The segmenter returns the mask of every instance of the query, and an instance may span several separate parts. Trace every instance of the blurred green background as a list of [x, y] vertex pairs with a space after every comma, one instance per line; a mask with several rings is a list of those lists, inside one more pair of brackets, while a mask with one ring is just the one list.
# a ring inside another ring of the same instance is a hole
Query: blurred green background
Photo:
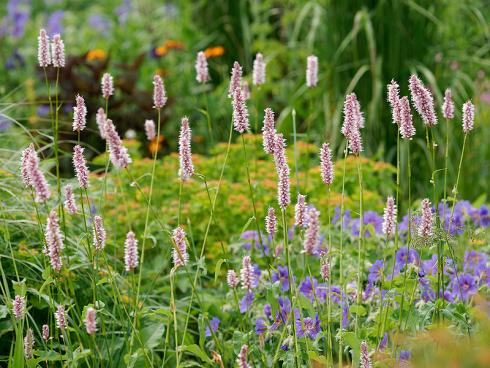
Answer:
[[[439, 110], [445, 88], [452, 87], [457, 107], [456, 119], [449, 123], [450, 141], [449, 184], [454, 184], [462, 143], [460, 105], [470, 97], [476, 105], [476, 128], [470, 137], [460, 188], [460, 196], [473, 201], [486, 195], [490, 187], [490, 78], [490, 7], [486, 0], [453, 1], [449, 0], [331, 1], [216, 0], [210, 1], [96, 0], [3, 0], [0, 12], [0, 130], [26, 128], [41, 141], [49, 142], [50, 123], [44, 74], [37, 66], [37, 36], [40, 28], [46, 28], [49, 34], [61, 33], [66, 46], [67, 64], [62, 73], [60, 90], [63, 114], [61, 125], [62, 149], [70, 153], [73, 139], [71, 132], [72, 107], [77, 92], [85, 97], [89, 109], [89, 128], [81, 135], [93, 157], [105, 149], [95, 123], [95, 111], [104, 104], [99, 89], [100, 78], [106, 70], [115, 77], [116, 93], [110, 102], [109, 111], [121, 134], [141, 140], [141, 155], [149, 156], [151, 147], [146, 144], [143, 131], [144, 120], [157, 117], [152, 105], [152, 75], [157, 72], [164, 77], [169, 99], [163, 115], [164, 135], [163, 155], [175, 150], [180, 117], [188, 115], [194, 132], [194, 151], [206, 155], [216, 142], [225, 140], [231, 114], [230, 100], [226, 97], [231, 64], [237, 59], [243, 66], [245, 78], [251, 83], [251, 70], [255, 53], [262, 52], [267, 62], [267, 83], [258, 90], [253, 89], [249, 105], [253, 131], [260, 130], [264, 107], [271, 106], [276, 113], [278, 128], [292, 141], [292, 110], [296, 111], [297, 130], [301, 138], [318, 145], [325, 140], [331, 142], [340, 159], [344, 145], [340, 132], [343, 99], [346, 93], [356, 91], [367, 119], [363, 135], [367, 156], [396, 163], [396, 131], [386, 99], [386, 85], [393, 78], [399, 82], [402, 96], [408, 94], [407, 81], [410, 73], [417, 72], [433, 91]], [[425, 134], [420, 119], [416, 117], [417, 136], [412, 144], [412, 162], [415, 198], [425, 196], [432, 191], [428, 181], [429, 156], [425, 144]], [[194, 58], [199, 50], [206, 50], [212, 81], [201, 86], [195, 81]], [[306, 56], [316, 54], [319, 58], [319, 85], [312, 90], [305, 87]], [[443, 168], [446, 125], [442, 121], [435, 130], [438, 143], [438, 167]], [[71, 176], [70, 158], [68, 154], [62, 161], [63, 174]], [[210, 116], [212, 132], [208, 131], [206, 110]], [[402, 171], [407, 163], [402, 156]]]

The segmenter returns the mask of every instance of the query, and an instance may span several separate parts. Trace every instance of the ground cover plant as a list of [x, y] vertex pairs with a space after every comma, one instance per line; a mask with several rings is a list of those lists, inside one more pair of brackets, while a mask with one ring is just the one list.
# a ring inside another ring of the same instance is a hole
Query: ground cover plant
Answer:
[[0, 360], [11, 367], [187, 367], [191, 366], [246, 367], [366, 367], [488, 366], [490, 262], [488, 258], [490, 217], [485, 191], [467, 201], [461, 194], [461, 187], [483, 181], [463, 175], [478, 149], [475, 145], [489, 130], [482, 109], [468, 93], [459, 104], [448, 86], [440, 102], [426, 73], [412, 73], [404, 79], [393, 78], [381, 93], [391, 115], [378, 117], [394, 145], [394, 164], [382, 161], [372, 148], [368, 155], [364, 138], [374, 119], [353, 84], [344, 87], [336, 136], [315, 125], [315, 95], [321, 89], [322, 57], [306, 53], [301, 66], [288, 83], [301, 85], [309, 114], [302, 120], [293, 103], [281, 119], [271, 106], [274, 70], [268, 63], [267, 48], [252, 55], [245, 66], [232, 61], [217, 90], [224, 108], [217, 111], [208, 103], [213, 75], [209, 65], [213, 52], [204, 49], [192, 55], [193, 88], [200, 90], [199, 106], [169, 122], [170, 111], [182, 96], [174, 95], [162, 72], [139, 81], [141, 98], [124, 100], [124, 108], [143, 112], [124, 134], [117, 117], [125, 118], [118, 104], [125, 83], [101, 63], [95, 88], [77, 90], [70, 76], [70, 43], [42, 28], [28, 42], [37, 52], [37, 71], [46, 109], [42, 128], [34, 129], [10, 116], [16, 103], [5, 106], [9, 129], [2, 129], [1, 170]]

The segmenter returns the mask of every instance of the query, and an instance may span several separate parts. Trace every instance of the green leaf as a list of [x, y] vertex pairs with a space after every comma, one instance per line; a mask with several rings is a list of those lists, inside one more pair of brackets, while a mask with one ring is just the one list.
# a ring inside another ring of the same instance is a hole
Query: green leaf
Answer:
[[352, 313], [358, 314], [360, 316], [365, 316], [367, 313], [366, 309], [364, 306], [360, 305], [354, 305], [349, 308], [349, 311]]
[[164, 330], [165, 328], [163, 323], [159, 322], [160, 323], [153, 323], [149, 325], [142, 329], [141, 333], [142, 339], [143, 345], [144, 343], [145, 348], [150, 349], [155, 348], [163, 339]]
[[344, 339], [346, 343], [352, 350], [352, 357], [355, 366], [358, 366], [359, 362], [360, 350], [360, 344], [361, 342], [354, 332], [347, 332], [343, 334]]
[[209, 364], [213, 364], [211, 360], [198, 345], [194, 344], [191, 345], [184, 346], [183, 345], [182, 350], [187, 351], [198, 357], [203, 361]]
[[217, 263], [216, 264], [214, 272], [215, 278], [214, 283], [216, 284], [218, 278], [220, 273], [221, 265], [227, 261], [224, 259], [219, 259]]
[[17, 295], [24, 296], [26, 295], [26, 280], [24, 279], [18, 282], [16, 281], [12, 281], [13, 286], [15, 294]]

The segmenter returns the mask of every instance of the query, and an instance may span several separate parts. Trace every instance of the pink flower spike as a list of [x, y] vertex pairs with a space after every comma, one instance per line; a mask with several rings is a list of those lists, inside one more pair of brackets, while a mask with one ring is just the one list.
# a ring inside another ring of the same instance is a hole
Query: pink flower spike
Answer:
[[101, 80], [101, 87], [102, 95], [104, 99], [107, 99], [114, 94], [113, 77], [108, 73], [104, 73]]
[[311, 55], [307, 58], [306, 79], [306, 83], [307, 87], [314, 87], [317, 85], [318, 79], [318, 60], [317, 56]]
[[99, 130], [100, 136], [102, 139], [106, 139], [105, 127], [105, 123], [107, 118], [103, 108], [101, 107], [97, 110], [96, 117], [96, 122]]
[[361, 136], [360, 131], [359, 129], [353, 129], [352, 133], [351, 131], [351, 136], [348, 143], [349, 143], [349, 149], [351, 153], [357, 156], [363, 151], [362, 140]]
[[47, 254], [50, 260], [50, 263], [52, 267], [56, 272], [60, 271], [62, 266], [61, 251], [63, 250], [64, 246], [59, 225], [59, 221], [56, 209], [53, 209], [50, 213], [48, 217], [47, 222], [45, 233], [45, 238], [47, 246]]
[[242, 288], [249, 291], [256, 287], [256, 278], [253, 267], [252, 265], [250, 256], [244, 256], [242, 260], [242, 269], [240, 270], [240, 274], [242, 286]]
[[236, 361], [239, 368], [250, 368], [250, 366], [247, 361], [248, 347], [247, 345], [242, 345], [242, 346], [239, 353], [237, 358]]
[[34, 188], [35, 192], [35, 201], [39, 203], [41, 202], [45, 202], [49, 199], [51, 195], [50, 191], [49, 186], [45, 177], [39, 167], [39, 159], [33, 145], [23, 154], [21, 161], [22, 169], [21, 167], [21, 172], [24, 183], [28, 184]]
[[164, 84], [160, 76], [158, 75], [154, 75], [153, 82], [154, 87], [153, 96], [154, 104], [154, 108], [159, 109], [163, 108], [166, 104], [167, 100]]
[[25, 297], [19, 296], [21, 295], [16, 295], [14, 300], [13, 301], [13, 313], [15, 318], [17, 319], [21, 319], [24, 317], [26, 308], [26, 304]]
[[73, 124], [73, 131], [81, 132], [85, 128], [86, 124], [86, 121], [87, 109], [85, 105], [85, 102], [83, 97], [77, 94], [76, 99], [76, 106], [72, 109], [74, 109]]
[[426, 199], [422, 200], [421, 205], [421, 213], [422, 211], [420, 223], [418, 229], [418, 236], [425, 238], [432, 236], [433, 232], [433, 217], [430, 200], [426, 198]]
[[237, 287], [238, 285], [238, 278], [236, 273], [234, 270], [230, 269], [227, 273], [227, 283], [229, 287], [233, 289]]
[[88, 307], [86, 310], [85, 324], [86, 330], [89, 335], [91, 335], [95, 334], [97, 330], [96, 319], [96, 311], [93, 307]]
[[455, 110], [454, 103], [452, 97], [452, 93], [450, 88], [445, 89], [444, 101], [442, 107], [443, 118], [450, 120], [454, 118], [454, 114]]
[[198, 52], [195, 66], [196, 74], [196, 79], [198, 83], [205, 83], [209, 81], [210, 79], [208, 68], [207, 58], [206, 57], [204, 51], [199, 51], [201, 52]]
[[75, 200], [75, 198], [71, 184], [67, 184], [64, 189], [65, 199], [64, 204], [65, 208], [70, 215], [75, 215], [77, 212], [77, 208]]
[[401, 119], [399, 127], [400, 134], [403, 139], [407, 139], [411, 140], [413, 136], [414, 136], [416, 132], [413, 123], [410, 105], [408, 97], [404, 96], [399, 100], [400, 112], [400, 119]]
[[80, 188], [88, 189], [89, 181], [88, 176], [89, 174], [85, 159], [83, 155], [84, 149], [80, 145], [76, 145], [73, 149], [73, 163], [75, 171], [79, 184]]
[[[26, 187], [28, 187], [32, 186], [32, 184], [30, 176], [30, 157], [34, 155], [34, 161], [38, 160], [37, 159], [37, 155], [34, 148], [34, 145], [31, 143], [27, 148], [22, 151], [21, 160], [21, 177], [23, 182]], [[37, 163], [36, 166], [37, 168]]]
[[395, 124], [399, 124], [401, 121], [400, 111], [399, 98], [399, 86], [397, 82], [393, 80], [392, 80], [390, 84], [388, 86], [388, 101], [390, 104], [392, 111], [392, 122]]
[[38, 40], [38, 62], [40, 67], [44, 68], [50, 65], [51, 63], [51, 56], [49, 44], [49, 38], [45, 30], [41, 28], [39, 33]]
[[58, 34], [57, 34], [53, 36], [52, 50], [52, 62], [54, 67], [59, 68], [65, 67], [65, 52], [63, 40], [62, 40], [60, 35]]
[[145, 130], [145, 133], [147, 137], [148, 141], [153, 141], [156, 137], [156, 131], [155, 124], [153, 120], [145, 120], [144, 126]]
[[125, 268], [127, 272], [134, 270], [138, 265], [138, 253], [137, 246], [138, 242], [134, 232], [131, 231], [127, 233], [125, 244]]
[[189, 125], [189, 121], [187, 117], [183, 117], [181, 121], [181, 127], [179, 139], [179, 153], [180, 167], [179, 174], [182, 180], [187, 180], [194, 175], [194, 168], [192, 160], [191, 143], [191, 130]]
[[246, 104], [243, 94], [242, 88], [238, 88], [234, 91], [232, 104], [233, 108], [233, 117], [234, 127], [237, 132], [241, 134], [249, 130], [248, 110]]
[[473, 130], [474, 126], [474, 106], [470, 100], [467, 101], [467, 102], [463, 104], [462, 113], [463, 111], [463, 119], [462, 117], [463, 125], [463, 132], [466, 134]]
[[274, 152], [275, 138], [276, 133], [275, 129], [274, 114], [273, 110], [271, 108], [267, 108], [263, 111], [265, 112], [264, 117], [262, 132], [263, 132], [263, 145], [265, 153], [271, 154]]
[[61, 330], [65, 330], [66, 328], [66, 316], [65, 309], [63, 305], [58, 305], [55, 314], [56, 326]]
[[322, 180], [326, 185], [332, 185], [334, 178], [334, 168], [331, 151], [328, 143], [324, 143], [320, 151], [321, 170], [321, 174]]
[[241, 86], [242, 94], [245, 101], [249, 100], [251, 96], [250, 88], [248, 82], [244, 80], [243, 82], [242, 80]]
[[308, 227], [305, 234], [305, 238], [303, 246], [304, 248], [304, 252], [308, 254], [313, 254], [317, 249], [319, 245], [320, 241], [320, 222], [319, 220], [320, 212], [315, 209], [316, 208], [311, 207], [308, 211]]
[[235, 61], [232, 69], [228, 95], [229, 98], [233, 98], [235, 91], [241, 87], [242, 69], [240, 65], [237, 61]]
[[99, 251], [103, 249], [104, 249], [105, 245], [106, 237], [106, 232], [103, 225], [103, 220], [101, 216], [95, 214], [94, 219], [93, 241], [96, 250]]
[[305, 200], [306, 196], [299, 193], [298, 192], [297, 198], [297, 202], [295, 206], [295, 226], [302, 228], [305, 228], [307, 225], [307, 220], [306, 215], [307, 217], [306, 208], [306, 204]]
[[32, 359], [33, 357], [33, 351], [34, 339], [33, 332], [31, 328], [28, 328], [27, 331], [26, 335], [24, 339], [24, 352], [26, 359]]
[[50, 337], [49, 328], [50, 327], [46, 324], [45, 323], [42, 327], [42, 337], [44, 341], [48, 341]]
[[366, 341], [362, 341], [360, 347], [360, 367], [363, 368], [370, 368], [372, 367], [371, 362], [369, 355], [368, 347]]
[[274, 235], [277, 231], [277, 220], [274, 209], [273, 207], [269, 207], [267, 216], [266, 216], [265, 220], [266, 226], [266, 230], [269, 235], [274, 236]]
[[382, 227], [383, 233], [388, 237], [394, 234], [396, 229], [397, 223], [397, 210], [394, 198], [389, 195], [386, 202], [386, 206], [384, 210], [383, 222]]
[[417, 111], [422, 118], [423, 122], [429, 127], [435, 126], [437, 123], [437, 119], [434, 108], [434, 104], [432, 94], [429, 89], [425, 87], [419, 78], [415, 75], [411, 75], [409, 82], [409, 87], [411, 94], [412, 101]]
[[111, 119], [107, 119], [105, 125], [105, 130], [107, 142], [108, 142], [110, 157], [111, 161], [115, 167], [120, 168], [126, 168], [132, 161], [128, 153], [126, 148], [123, 146], [122, 141], [119, 136]]
[[322, 278], [324, 281], [328, 281], [329, 280], [330, 272], [330, 265], [329, 267], [328, 259], [325, 257], [321, 257], [320, 262], [320, 274]]
[[259, 86], [263, 84], [265, 84], [266, 69], [266, 65], [262, 54], [261, 53], [257, 53], [255, 59], [253, 63], [253, 83], [255, 86]]
[[172, 239], [174, 243], [176, 248], [173, 249], [173, 262], [175, 267], [185, 266], [189, 260], [189, 256], [187, 252], [186, 234], [182, 227], [178, 226], [173, 232]]

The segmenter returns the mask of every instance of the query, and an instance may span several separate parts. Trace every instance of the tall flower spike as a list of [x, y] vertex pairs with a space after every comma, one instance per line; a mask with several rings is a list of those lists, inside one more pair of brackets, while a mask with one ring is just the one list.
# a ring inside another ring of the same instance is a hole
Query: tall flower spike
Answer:
[[106, 237], [106, 232], [103, 225], [103, 220], [101, 216], [95, 214], [94, 219], [93, 241], [96, 250], [99, 251], [103, 249], [104, 249], [105, 245]]
[[358, 155], [363, 151], [362, 141], [361, 134], [359, 129], [353, 129], [352, 133], [351, 131], [351, 136], [348, 142], [349, 144], [349, 149], [351, 153], [357, 156]]
[[232, 69], [228, 95], [229, 98], [233, 98], [235, 91], [241, 87], [242, 69], [240, 65], [237, 61], [235, 61]]
[[400, 119], [401, 119], [399, 127], [400, 134], [403, 139], [407, 139], [411, 140], [413, 136], [414, 136], [416, 132], [413, 123], [410, 105], [408, 97], [404, 96], [399, 100], [400, 112]]
[[53, 209], [50, 213], [48, 217], [47, 222], [45, 233], [45, 238], [47, 246], [47, 254], [50, 260], [50, 263], [53, 269], [58, 272], [61, 270], [62, 265], [61, 252], [64, 247], [63, 241], [59, 225], [59, 221], [56, 209]]
[[363, 368], [370, 368], [372, 367], [371, 362], [369, 355], [368, 347], [366, 341], [362, 341], [360, 347], [360, 367]]
[[55, 314], [56, 326], [61, 330], [62, 330], [66, 329], [66, 316], [65, 309], [63, 305], [58, 305]]
[[275, 138], [276, 130], [275, 132], [274, 111], [270, 108], [266, 108], [264, 111], [264, 118], [262, 131], [263, 133], [263, 145], [265, 153], [272, 154], [274, 151]]
[[261, 86], [259, 85], [265, 84], [266, 72], [266, 65], [262, 54], [261, 53], [257, 53], [255, 59], [253, 63], [253, 84], [256, 86]]
[[21, 319], [24, 317], [25, 313], [26, 306], [25, 297], [19, 296], [21, 295], [16, 295], [13, 301], [13, 313], [15, 318], [17, 319]]
[[[26, 167], [22, 171], [23, 179], [28, 178], [29, 184], [34, 188], [35, 192], [35, 202], [45, 202], [49, 199], [51, 195], [48, 183], [43, 173], [39, 167], [39, 159], [32, 145], [30, 152], [26, 152], [24, 156]], [[26, 177], [24, 178], [24, 173], [27, 173]]]
[[102, 95], [104, 99], [107, 99], [114, 94], [113, 77], [108, 73], [104, 73], [101, 80], [101, 87]]
[[463, 116], [462, 120], [463, 122], [463, 132], [466, 134], [473, 130], [474, 124], [474, 106], [470, 100], [467, 101], [467, 102], [463, 104], [462, 113], [463, 111]]
[[145, 130], [145, 133], [147, 137], [148, 141], [153, 141], [156, 137], [156, 131], [155, 124], [153, 120], [145, 120], [144, 126]]
[[306, 83], [307, 87], [314, 87], [317, 85], [318, 73], [318, 60], [317, 56], [311, 55], [307, 57], [306, 79]]
[[26, 187], [28, 187], [32, 186], [31, 180], [30, 177], [30, 158], [33, 154], [36, 158], [37, 156], [34, 147], [35, 146], [31, 143], [27, 148], [22, 151], [21, 160], [21, 177], [23, 182]]
[[321, 148], [320, 153], [321, 169], [321, 173], [322, 181], [327, 185], [332, 185], [334, 178], [334, 168], [331, 151], [328, 143], [324, 143]]
[[88, 307], [86, 310], [85, 326], [88, 334], [91, 335], [95, 334], [97, 330], [96, 319], [96, 311], [93, 307]]
[[317, 248], [319, 244], [320, 240], [320, 222], [319, 220], [320, 212], [315, 209], [316, 208], [311, 207], [308, 211], [308, 227], [305, 234], [305, 238], [303, 246], [304, 248], [304, 252], [312, 255]]
[[452, 97], [452, 92], [450, 88], [445, 89], [444, 101], [442, 106], [442, 110], [443, 116], [444, 118], [449, 120], [454, 118], [454, 114], [455, 110], [454, 103]]
[[192, 160], [191, 145], [191, 130], [189, 125], [189, 121], [187, 117], [183, 117], [181, 121], [181, 127], [179, 139], [179, 151], [180, 169], [179, 174], [182, 180], [186, 180], [190, 178], [194, 175], [194, 168]]
[[102, 139], [106, 139], [105, 127], [105, 123], [107, 118], [103, 108], [101, 107], [97, 110], [96, 117], [96, 122], [99, 130], [100, 136]]
[[399, 100], [399, 86], [397, 82], [393, 80], [392, 80], [390, 84], [388, 86], [388, 101], [390, 104], [392, 112], [392, 122], [398, 125], [401, 121], [400, 109]]
[[235, 271], [230, 269], [227, 273], [227, 283], [229, 287], [233, 289], [237, 287], [239, 281], [237, 275]]
[[244, 80], [243, 82], [242, 80], [241, 86], [242, 94], [245, 101], [247, 101], [250, 99], [251, 95], [250, 88], [248, 82]]
[[178, 226], [173, 232], [172, 238], [176, 248], [173, 249], [173, 262], [175, 267], [184, 266], [189, 262], [189, 256], [187, 252], [186, 234], [182, 227]]
[[433, 96], [432, 95], [428, 88], [425, 87], [419, 78], [415, 75], [411, 75], [409, 79], [409, 87], [411, 94], [412, 101], [417, 111], [426, 125], [430, 127], [437, 125], [437, 119], [434, 108]]
[[154, 87], [153, 96], [154, 104], [154, 108], [159, 109], [163, 108], [166, 104], [167, 100], [166, 94], [163, 81], [159, 75], [154, 75], [153, 82]]
[[51, 57], [49, 45], [49, 38], [45, 30], [41, 28], [39, 33], [38, 40], [38, 62], [40, 67], [44, 68], [50, 65], [51, 63]]
[[210, 79], [209, 75], [207, 59], [204, 52], [200, 51], [197, 55], [195, 67], [196, 73], [196, 78], [197, 82], [201, 83], [205, 83], [209, 81]]
[[397, 223], [397, 210], [394, 198], [389, 195], [386, 202], [386, 206], [384, 210], [383, 222], [382, 227], [383, 233], [388, 237], [394, 234], [396, 229]]
[[360, 104], [355, 93], [350, 93], [352, 94], [347, 95], [344, 102], [344, 106], [343, 110], [344, 118], [342, 127], [341, 132], [347, 140], [350, 140], [353, 131], [357, 130], [364, 125], [362, 113], [360, 109]]
[[241, 282], [242, 284], [242, 288], [249, 291], [253, 288], [255, 287], [255, 283], [256, 283], [254, 270], [252, 265], [250, 256], [244, 256], [242, 260], [242, 267], [240, 271]]
[[433, 231], [433, 217], [430, 200], [426, 198], [422, 200], [421, 205], [421, 218], [420, 223], [418, 229], [418, 235], [421, 237], [426, 238], [431, 236]]
[[328, 259], [324, 256], [323, 255], [320, 259], [320, 274], [322, 278], [324, 281], [328, 281], [329, 279], [330, 271], [330, 267], [328, 261]]
[[49, 326], [46, 324], [45, 323], [42, 327], [42, 337], [44, 341], [48, 341], [50, 337]]
[[64, 191], [65, 199], [64, 204], [65, 208], [70, 215], [73, 215], [77, 213], [77, 208], [75, 200], [75, 198], [72, 187], [69, 183], [65, 187]]
[[31, 328], [28, 328], [27, 331], [26, 335], [24, 339], [24, 352], [26, 359], [29, 359], [33, 358], [33, 351], [34, 339], [33, 332]]
[[290, 184], [289, 179], [290, 171], [287, 162], [285, 147], [285, 141], [282, 134], [278, 133], [275, 137], [274, 152], [274, 160], [278, 177], [278, 202], [281, 210], [285, 210], [291, 201], [290, 196]]
[[120, 138], [111, 119], [107, 119], [105, 123], [105, 128], [106, 138], [109, 146], [110, 158], [113, 165], [119, 168], [126, 168], [132, 161], [128, 153], [126, 148], [124, 147]]
[[247, 361], [248, 347], [247, 345], [242, 345], [242, 346], [239, 353], [237, 358], [236, 361], [239, 368], [250, 368], [250, 367]]
[[266, 229], [267, 233], [272, 236], [277, 232], [277, 219], [275, 213], [275, 211], [273, 207], [269, 207], [268, 212], [268, 213], [265, 219]]
[[361, 129], [365, 127], [365, 120], [362, 112], [360, 103], [358, 100], [356, 95], [354, 93], [354, 109], [353, 111], [355, 119], [358, 129]]
[[287, 207], [291, 202], [290, 196], [290, 192], [289, 169], [287, 172], [283, 171], [279, 174], [278, 183], [278, 203], [281, 209], [281, 210], [285, 211]]
[[72, 109], [74, 109], [73, 122], [73, 131], [81, 132], [85, 128], [86, 124], [86, 120], [87, 110], [84, 99], [82, 96], [78, 95], [76, 97], [76, 106]]
[[60, 35], [58, 34], [57, 34], [53, 36], [52, 51], [52, 62], [54, 67], [59, 68], [65, 67], [65, 53], [63, 40], [62, 40]]
[[234, 126], [235, 130], [239, 133], [243, 133], [249, 129], [248, 111], [241, 87], [235, 90], [233, 95], [233, 99], [232, 103], [233, 109], [233, 116]]
[[89, 184], [88, 175], [88, 170], [85, 159], [83, 155], [84, 149], [80, 145], [76, 145], [73, 149], [73, 163], [75, 171], [80, 187], [87, 190]]
[[304, 228], [307, 226], [306, 209], [306, 204], [305, 202], [306, 196], [299, 193], [298, 192], [297, 198], [297, 202], [295, 206], [295, 226], [299, 227]]
[[138, 253], [137, 246], [138, 242], [136, 238], [135, 233], [130, 230], [127, 234], [125, 242], [125, 268], [127, 272], [134, 270], [138, 265]]

